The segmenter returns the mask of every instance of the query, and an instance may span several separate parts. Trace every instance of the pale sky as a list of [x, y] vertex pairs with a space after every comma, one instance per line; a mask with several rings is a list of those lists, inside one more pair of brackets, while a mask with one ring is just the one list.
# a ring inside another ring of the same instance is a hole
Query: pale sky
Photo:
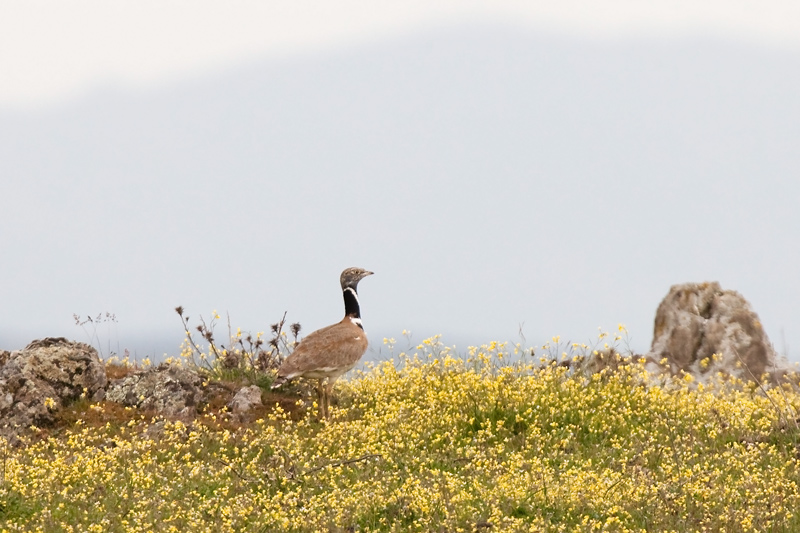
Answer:
[[18, 349], [34, 338], [62, 336], [88, 341], [71, 316], [114, 312], [119, 324], [103, 327], [103, 341], [141, 356], [175, 355], [182, 335], [174, 308], [181, 304], [194, 321], [216, 310], [246, 331], [264, 331], [285, 312], [308, 332], [339, 320], [343, 309], [337, 279], [342, 269], [356, 265], [376, 272], [358, 287], [374, 357], [382, 339], [413, 329], [415, 342], [438, 333], [447, 345], [518, 340], [521, 329], [531, 345], [556, 337], [584, 343], [624, 322], [637, 352], [649, 349], [655, 309], [673, 283], [716, 281], [748, 298], [778, 350], [800, 361], [800, 207], [800, 2], [673, 1], [421, 2], [0, 1], [0, 172], [3, 228], [0, 232], [0, 349]]
[[643, 1], [639, 0], [487, 1], [446, 1], [412, 0], [385, 2], [343, 0], [332, 2], [326, 0], [278, 2], [268, 1], [73, 0], [68, 2], [33, 0], [0, 0], [0, 20], [0, 107], [34, 107], [76, 96], [99, 84], [151, 86], [201, 72], [269, 56], [283, 56], [338, 46], [346, 46], [442, 25], [491, 20], [511, 22], [550, 32], [615, 39], [646, 36], [708, 35], [792, 49], [800, 48], [800, 2], [785, 0], [742, 1], [718, 0]]

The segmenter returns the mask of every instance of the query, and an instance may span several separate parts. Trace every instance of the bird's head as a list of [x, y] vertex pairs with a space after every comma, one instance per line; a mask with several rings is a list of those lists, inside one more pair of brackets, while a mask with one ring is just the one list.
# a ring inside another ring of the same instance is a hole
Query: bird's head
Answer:
[[344, 270], [340, 277], [340, 281], [342, 289], [351, 288], [356, 290], [359, 281], [365, 277], [373, 274], [373, 272], [357, 267], [352, 267]]

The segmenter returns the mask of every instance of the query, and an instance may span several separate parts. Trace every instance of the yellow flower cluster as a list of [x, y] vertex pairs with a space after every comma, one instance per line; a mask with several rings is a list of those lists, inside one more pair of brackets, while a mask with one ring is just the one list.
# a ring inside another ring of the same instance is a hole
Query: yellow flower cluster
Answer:
[[489, 531], [800, 531], [800, 471], [797, 417], [800, 401], [797, 385], [770, 389], [719, 380], [698, 388], [680, 379], [650, 386], [643, 368], [635, 364], [590, 376], [564, 365], [520, 358], [528, 350], [502, 342], [469, 348], [463, 359], [434, 336], [415, 347], [418, 351], [368, 369], [336, 387], [339, 400], [329, 421], [293, 416], [276, 405], [266, 418], [247, 427], [228, 429], [221, 425], [139, 418], [127, 425], [79, 426], [65, 436], [38, 440], [20, 448], [5, 447], [0, 492], [0, 531]]

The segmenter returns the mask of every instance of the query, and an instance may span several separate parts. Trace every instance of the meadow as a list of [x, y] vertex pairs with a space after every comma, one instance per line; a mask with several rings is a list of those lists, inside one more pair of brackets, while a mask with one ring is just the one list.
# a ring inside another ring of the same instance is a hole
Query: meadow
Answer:
[[306, 384], [296, 385], [296, 404], [273, 403], [265, 385], [265, 406], [251, 421], [238, 418], [221, 406], [209, 404], [194, 421], [170, 420], [105, 402], [82, 401], [66, 410], [60, 427], [32, 431], [21, 448], [1, 444], [0, 531], [155, 531], [342, 532], [393, 531], [490, 532], [523, 531], [800, 531], [800, 455], [797, 413], [800, 406], [798, 382], [776, 388], [715, 378], [700, 384], [690, 376], [654, 379], [636, 359], [592, 374], [582, 370], [574, 351], [588, 348], [562, 345], [558, 338], [538, 351], [493, 342], [459, 354], [433, 337], [399, 352], [389, 338], [385, 340], [394, 357], [337, 382], [331, 419], [319, 421]]

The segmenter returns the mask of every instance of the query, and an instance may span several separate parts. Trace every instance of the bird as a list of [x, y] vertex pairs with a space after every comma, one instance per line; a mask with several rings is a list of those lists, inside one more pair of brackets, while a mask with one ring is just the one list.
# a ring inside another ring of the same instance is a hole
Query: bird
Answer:
[[360, 280], [375, 273], [357, 267], [344, 269], [340, 276], [340, 284], [342, 289], [345, 308], [345, 316], [340, 322], [312, 332], [299, 342], [293, 351], [283, 362], [277, 372], [277, 377], [271, 386], [274, 391], [288, 381], [299, 377], [318, 380], [317, 389], [320, 419], [327, 418], [331, 391], [336, 380], [354, 367], [366, 351], [368, 344], [367, 337], [362, 324], [357, 289]]

